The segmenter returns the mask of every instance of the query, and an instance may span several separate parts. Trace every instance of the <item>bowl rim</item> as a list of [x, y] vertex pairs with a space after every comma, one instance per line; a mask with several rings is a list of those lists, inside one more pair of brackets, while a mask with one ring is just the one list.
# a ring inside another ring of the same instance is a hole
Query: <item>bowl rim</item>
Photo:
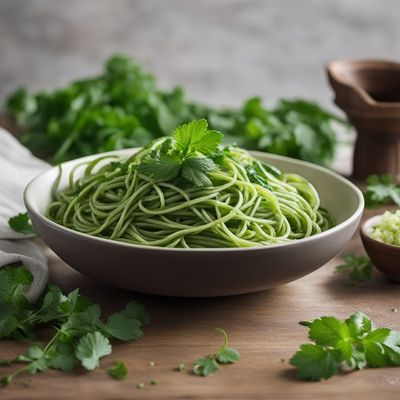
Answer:
[[[136, 249], [151, 251], [158, 251], [186, 253], [197, 252], [195, 253], [208, 252], [239, 252], [248, 251], [253, 252], [298, 245], [320, 239], [330, 235], [350, 225], [355, 221], [360, 218], [364, 208], [364, 198], [360, 189], [351, 182], [337, 173], [325, 167], [301, 160], [293, 158], [260, 151], [250, 151], [248, 152], [257, 158], [267, 155], [270, 158], [283, 161], [289, 161], [294, 164], [301, 165], [320, 171], [333, 177], [352, 189], [357, 196], [358, 200], [357, 208], [350, 217], [330, 229], [308, 237], [296, 240], [263, 246], [224, 248], [171, 248], [155, 246], [151, 246], [127, 243], [94, 236], [68, 228], [56, 223], [43, 214], [31, 203], [30, 192], [36, 181], [52, 171], [59, 168], [59, 165], [54, 166], [38, 175], [29, 182], [24, 191], [23, 196], [25, 205], [29, 214], [33, 213], [36, 217], [54, 228], [79, 237], [86, 240], [91, 240], [110, 245], [121, 246]], [[109, 155], [123, 156], [133, 154], [141, 149], [139, 146], [134, 148], [123, 149], [100, 153], [79, 158], [61, 163], [60, 166], [84, 162], [99, 157]]]
[[400, 252], [400, 246], [394, 245], [380, 241], [374, 238], [370, 235], [369, 229], [370, 229], [376, 226], [381, 218], [383, 217], [383, 213], [381, 213], [370, 217], [362, 223], [360, 228], [361, 236], [366, 240], [377, 245], [378, 245], [384, 249], [390, 250], [394, 250]]

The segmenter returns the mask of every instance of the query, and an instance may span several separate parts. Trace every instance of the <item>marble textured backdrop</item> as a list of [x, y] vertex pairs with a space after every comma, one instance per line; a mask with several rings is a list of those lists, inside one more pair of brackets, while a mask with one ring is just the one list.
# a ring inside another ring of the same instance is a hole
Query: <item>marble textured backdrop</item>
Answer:
[[302, 96], [317, 100], [330, 106], [332, 96], [324, 75], [324, 63], [335, 58], [361, 57], [400, 58], [400, 0], [337, 0], [333, 1], [311, 0], [134, 0], [0, 0], [0, 101], [17, 86], [23, 84], [34, 89], [49, 88], [64, 84], [72, 79], [97, 72], [104, 59], [114, 52], [123, 52], [134, 56], [158, 75], [161, 85], [167, 87], [177, 83], [184, 84], [190, 97], [217, 105], [221, 104], [232, 105], [238, 104], [246, 97], [259, 94], [271, 105], [280, 97]]

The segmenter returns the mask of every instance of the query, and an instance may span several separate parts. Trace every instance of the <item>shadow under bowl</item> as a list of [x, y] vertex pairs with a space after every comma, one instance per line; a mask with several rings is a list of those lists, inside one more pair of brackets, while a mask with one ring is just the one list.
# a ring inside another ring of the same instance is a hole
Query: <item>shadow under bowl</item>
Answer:
[[362, 225], [360, 231], [362, 242], [367, 253], [376, 268], [392, 280], [400, 283], [400, 246], [396, 246], [384, 243], [373, 238], [370, 235], [372, 228], [379, 223], [382, 215], [377, 215], [366, 220]]
[[[58, 168], [54, 167], [36, 178], [28, 185], [24, 196], [25, 204], [35, 228], [46, 244], [62, 259], [72, 267], [83, 274], [114, 286], [140, 292], [160, 295], [190, 297], [206, 297], [231, 295], [255, 292], [275, 287], [295, 280], [317, 269], [326, 263], [340, 251], [352, 237], [358, 225], [364, 206], [363, 196], [359, 189], [350, 182], [328, 169], [294, 159], [258, 152], [252, 152], [252, 156], [274, 165], [285, 172], [292, 172], [303, 176], [313, 183], [320, 195], [321, 205], [333, 215], [337, 222], [336, 226], [326, 231], [307, 238], [270, 246], [245, 248], [181, 249], [153, 247], [129, 244], [92, 236], [78, 232], [57, 224], [46, 217], [46, 212], [51, 200], [51, 191], [52, 185], [58, 174]], [[63, 176], [60, 182], [60, 190], [66, 186], [68, 173], [80, 162], [92, 160], [101, 155], [95, 155], [67, 162], [62, 164]], [[129, 149], [107, 153], [126, 157], [132, 155], [138, 149]]]

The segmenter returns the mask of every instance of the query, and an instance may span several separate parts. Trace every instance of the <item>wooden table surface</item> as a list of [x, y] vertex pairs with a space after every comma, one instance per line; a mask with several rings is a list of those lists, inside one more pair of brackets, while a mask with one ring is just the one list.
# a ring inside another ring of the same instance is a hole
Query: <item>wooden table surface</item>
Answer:
[[[68, 292], [79, 287], [83, 293], [102, 305], [106, 312], [116, 311], [128, 301], [134, 299], [145, 304], [151, 315], [152, 323], [144, 328], [145, 336], [134, 343], [114, 343], [112, 355], [102, 360], [99, 370], [88, 373], [80, 370], [70, 373], [51, 371], [33, 376], [24, 376], [8, 387], [0, 390], [0, 399], [63, 399], [67, 398], [126, 399], [340, 399], [395, 399], [400, 397], [400, 368], [371, 369], [336, 376], [329, 380], [316, 383], [298, 381], [296, 371], [287, 361], [303, 342], [307, 342], [306, 329], [297, 321], [313, 319], [323, 315], [332, 315], [343, 319], [358, 309], [368, 314], [376, 324], [400, 329], [399, 313], [394, 312], [395, 307], [400, 310], [399, 285], [391, 282], [377, 272], [371, 281], [359, 287], [351, 288], [343, 286], [344, 277], [333, 273], [335, 265], [341, 262], [340, 255], [317, 271], [295, 282], [266, 292], [223, 298], [201, 299], [185, 299], [167, 298], [138, 294], [112, 288], [95, 282], [76, 272], [48, 251], [50, 259], [51, 282]], [[228, 333], [231, 345], [240, 351], [243, 360], [234, 365], [224, 367], [214, 375], [206, 378], [195, 376], [188, 372], [178, 372], [173, 369], [182, 362], [189, 366], [196, 358], [214, 352], [220, 344], [221, 338], [213, 331], [213, 327], [223, 327]], [[115, 360], [123, 360], [129, 368], [128, 378], [123, 381], [115, 381], [108, 376], [106, 370]], [[2, 341], [0, 345], [0, 354], [2, 358], [12, 357], [25, 349], [25, 344], [12, 341]], [[353, 251], [362, 252], [361, 244], [357, 235], [343, 252]], [[154, 387], [147, 383], [154, 378], [160, 383]], [[145, 387], [139, 390], [136, 386], [140, 382], [145, 382]], [[155, 366], [150, 366], [150, 361], [155, 361]], [[6, 372], [7, 368], [2, 368], [0, 372]]]

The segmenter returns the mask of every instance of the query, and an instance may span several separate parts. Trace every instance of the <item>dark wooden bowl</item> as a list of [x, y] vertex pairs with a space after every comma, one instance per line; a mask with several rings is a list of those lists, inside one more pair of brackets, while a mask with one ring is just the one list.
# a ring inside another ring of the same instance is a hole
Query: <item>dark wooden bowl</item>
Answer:
[[378, 241], [370, 236], [371, 229], [378, 223], [382, 216], [381, 214], [368, 219], [362, 225], [360, 231], [361, 238], [365, 249], [368, 255], [376, 268], [392, 280], [400, 283], [400, 246], [395, 246]]
[[353, 177], [363, 180], [370, 174], [390, 174], [395, 178], [400, 176], [400, 63], [375, 60], [347, 60], [345, 61], [335, 61], [327, 65], [327, 72], [330, 83], [335, 93], [335, 102], [345, 113], [357, 132], [357, 138], [355, 146], [353, 165]]

